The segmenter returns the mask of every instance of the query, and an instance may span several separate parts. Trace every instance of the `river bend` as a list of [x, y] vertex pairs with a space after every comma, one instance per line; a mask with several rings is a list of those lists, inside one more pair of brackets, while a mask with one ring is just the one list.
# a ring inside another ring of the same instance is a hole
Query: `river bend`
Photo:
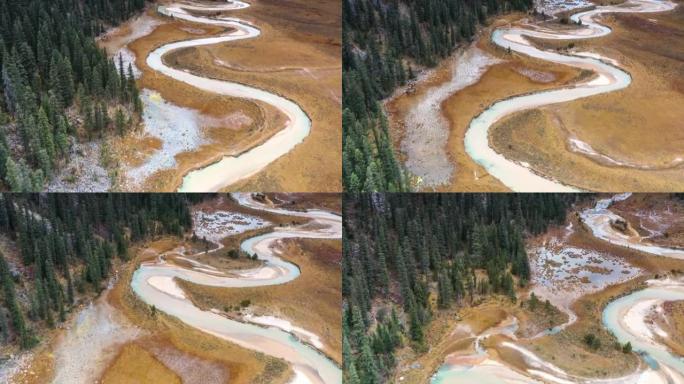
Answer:
[[[256, 209], [308, 219], [305, 224], [277, 227], [271, 232], [245, 240], [241, 245], [241, 249], [251, 255], [256, 254], [264, 263], [260, 268], [248, 270], [237, 270], [227, 274], [216, 271], [210, 266], [191, 261], [192, 268], [184, 268], [166, 261], [166, 254], [160, 254], [153, 262], [144, 262], [134, 273], [131, 284], [133, 290], [141, 300], [199, 330], [243, 347], [283, 359], [291, 364], [295, 373], [294, 384], [338, 384], [342, 382], [342, 373], [340, 368], [312, 345], [304, 342], [279, 327], [265, 327], [229, 319], [216, 310], [205, 311], [195, 306], [182, 289], [176, 284], [175, 279], [180, 279], [197, 284], [219, 287], [249, 287], [284, 284], [297, 278], [300, 274], [299, 267], [280, 258], [273, 249], [272, 244], [284, 238], [300, 238], [341, 239], [342, 230], [341, 217], [332, 213], [320, 210], [294, 211], [269, 207], [256, 201], [248, 194], [232, 194], [241, 205]], [[219, 241], [216, 248], [210, 252], [214, 252], [222, 247]], [[184, 254], [182, 250], [176, 254]]]
[[178, 69], [168, 66], [162, 56], [179, 49], [224, 43], [258, 37], [261, 33], [257, 27], [250, 23], [236, 18], [217, 16], [195, 16], [187, 11], [220, 12], [247, 8], [250, 4], [237, 0], [233, 0], [222, 5], [210, 6], [175, 3], [157, 8], [159, 12], [170, 17], [194, 23], [213, 25], [231, 28], [230, 32], [214, 37], [187, 40], [166, 44], [156, 49], [149, 54], [146, 61], [148, 66], [158, 72], [177, 80], [207, 92], [233, 97], [253, 100], [269, 104], [285, 115], [287, 119], [284, 127], [263, 143], [235, 156], [225, 156], [215, 163], [190, 172], [184, 176], [179, 192], [202, 192], [217, 191], [234, 183], [256, 174], [269, 164], [288, 153], [309, 135], [311, 127], [311, 121], [305, 112], [294, 102], [284, 97], [264, 90], [239, 83], [203, 77], [185, 70]]

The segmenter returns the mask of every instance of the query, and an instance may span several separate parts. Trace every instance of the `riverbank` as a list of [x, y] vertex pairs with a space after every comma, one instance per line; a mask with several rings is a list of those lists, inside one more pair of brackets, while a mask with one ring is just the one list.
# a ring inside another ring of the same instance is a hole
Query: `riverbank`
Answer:
[[[296, 4], [292, 4], [264, 1], [250, 2], [250, 7], [222, 12], [231, 17], [238, 17], [258, 27], [261, 35], [246, 40], [177, 50], [164, 57], [164, 64], [195, 73], [199, 76], [247, 84], [290, 99], [301, 105], [314, 123], [311, 132], [302, 143], [261, 171], [248, 173], [246, 179], [231, 184], [225, 189], [321, 191], [318, 177], [334, 181], [325, 184], [324, 191], [341, 191], [341, 133], [339, 129], [341, 91], [339, 53], [339, 5], [330, 0], [319, 4]], [[212, 37], [234, 31], [220, 26], [189, 22], [162, 16], [151, 6], [145, 15], [126, 24], [110, 34], [102, 44], [113, 54], [127, 49], [140, 76], [138, 82], [141, 87], [153, 92], [156, 98], [149, 100], [147, 119], [138, 130], [111, 143], [118, 172], [116, 189], [173, 191], [178, 188], [187, 174], [214, 164], [226, 156], [236, 156], [265, 143], [280, 131], [288, 121], [288, 117], [268, 103], [251, 99], [224, 96], [199, 89], [156, 72], [147, 64], [147, 55], [161, 45], [174, 41]], [[309, 18], [312, 10], [332, 22], [312, 24]], [[182, 145], [176, 145], [174, 139], [182, 132]], [[182, 114], [184, 120], [180, 124], [172, 115]], [[179, 109], [173, 113], [165, 113], [169, 109]], [[192, 10], [200, 16], [204, 11]]]
[[[443, 144], [447, 155], [455, 169], [447, 183], [431, 188], [437, 191], [504, 191], [509, 189], [495, 178], [489, 177], [486, 171], [469, 157], [465, 150], [463, 139], [472, 118], [478, 115], [496, 101], [520, 94], [555, 88], [579, 81], [586, 75], [573, 68], [554, 65], [547, 62], [516, 54], [509, 54], [492, 43], [489, 37], [496, 28], [519, 22], [528, 15], [516, 13], [495, 18], [491, 24], [479, 32], [473, 45], [488, 55], [502, 61], [492, 65], [481, 75], [478, 81], [449, 96], [441, 104], [441, 110], [449, 126], [448, 140]], [[454, 68], [462, 59], [458, 50], [453, 57], [444, 61], [423, 80], [416, 83], [415, 92], [399, 94], [386, 103], [386, 109], [390, 120], [394, 145], [398, 154], [405, 136], [407, 111], [412, 110], [428, 93], [450, 81]], [[400, 154], [399, 158], [403, 161], [407, 160], [405, 155]]]
[[[269, 309], [252, 317], [248, 312], [252, 301], [243, 299], [236, 303], [217, 308], [213, 307], [204, 309], [197, 307], [188, 292], [182, 288], [181, 283], [239, 291], [253, 287], [284, 287], [300, 280], [304, 269], [281, 258], [274, 248], [288, 239], [298, 238], [325, 239], [339, 239], [341, 235], [341, 218], [326, 212], [316, 211], [301, 212], [263, 206], [247, 194], [233, 194], [234, 199], [240, 204], [255, 210], [300, 217], [298, 222], [276, 227], [270, 232], [243, 241], [240, 246], [241, 250], [264, 261], [264, 265], [260, 268], [246, 271], [241, 270], [226, 274], [212, 266], [194, 262], [190, 270], [166, 262], [167, 252], [158, 254], [151, 260], [142, 262], [132, 276], [131, 286], [136, 296], [150, 308], [153, 316], [159, 311], [196, 330], [244, 348], [284, 360], [294, 373], [298, 380], [319, 384], [341, 382], [341, 370], [314, 347], [323, 347], [317, 335], [297, 324], [273, 316]], [[241, 233], [253, 227], [240, 224], [241, 228], [223, 227], [223, 233], [206, 238], [214, 242], [220, 237]], [[239, 314], [246, 321], [274, 325], [268, 328], [243, 322], [234, 317]], [[179, 253], [190, 259], [195, 256], [175, 247], [172, 253]], [[209, 216], [216, 219], [226, 216], [217, 212]], [[210, 251], [218, 257], [222, 246]], [[254, 222], [254, 219], [241, 217], [240, 222]], [[307, 339], [301, 341], [293, 337], [290, 332]], [[202, 227], [195, 221], [198, 234]], [[209, 230], [214, 225], [206, 225]]]
[[217, 288], [180, 281], [179, 286], [190, 295], [193, 303], [206, 310], [216, 308], [238, 307], [243, 300], [248, 300], [250, 304], [245, 310], [256, 316], [273, 315], [286, 320], [319, 336], [323, 345], [322, 350], [341, 365], [341, 318], [339, 314], [341, 285], [340, 274], [341, 252], [341, 241], [329, 240], [292, 239], [277, 248], [278, 253], [286, 260], [297, 265], [301, 271], [300, 277], [288, 284], [273, 287], [233, 288]]
[[[619, 191], [661, 191], [676, 190], [683, 184], [681, 143], [684, 138], [679, 128], [683, 115], [678, 105], [684, 102], [684, 92], [680, 75], [684, 69], [684, 63], [677, 53], [683, 51], [684, 11], [680, 1], [678, 6], [671, 12], [612, 14], [604, 15], [599, 21], [613, 30], [609, 35], [595, 39], [554, 41], [534, 39], [535, 46], [550, 49], [567, 49], [571, 43], [570, 53], [592, 52], [613, 59], [630, 74], [632, 82], [626, 89], [619, 91], [517, 113], [507, 117], [492, 127], [491, 142], [496, 151], [515, 161], [525, 162], [540, 173], [588, 190]], [[662, 134], [649, 135], [655, 128]]]
[[[460, 380], [523, 380], [527, 382], [568, 380], [572, 382], [583, 380], [590, 382], [636, 382], [640, 379], [662, 380], [672, 373], [648, 368], [648, 364], [637, 354], [623, 348], [625, 341], [618, 338], [605, 326], [607, 306], [618, 299], [646, 288], [648, 279], [677, 277], [677, 271], [684, 266], [684, 260], [648, 254], [594, 237], [596, 229], [588, 226], [597, 224], [593, 221], [584, 221], [587, 209], [598, 214], [606, 202], [599, 198], [582, 200], [569, 212], [566, 224], [552, 227], [544, 234], [526, 239], [532, 274], [531, 286], [524, 290], [518, 290], [517, 297], [526, 303], [513, 303], [508, 299], [490, 300], [455, 311], [436, 311], [426, 335], [429, 348], [424, 354], [417, 354], [409, 347], [402, 348], [397, 355], [399, 365], [393, 381], [411, 383], [451, 383]], [[653, 332], [651, 339], [658, 340], [673, 351], [677, 351], [679, 344], [670, 337], [666, 343], [659, 335], [673, 332], [682, 320], [678, 310], [682, 303], [665, 301], [661, 310], [655, 309], [643, 318]], [[668, 195], [654, 195], [649, 199], [638, 196], [616, 197], [615, 202], [639, 217], [658, 216], [658, 212], [650, 212], [650, 208], [657, 207], [662, 210], [678, 212], [676, 198]], [[535, 292], [538, 299], [537, 312], [530, 313], [530, 292]], [[551, 316], [558, 308], [570, 316]], [[551, 302], [551, 312], [544, 311], [546, 298]], [[624, 319], [631, 326], [633, 321]]]
[[[621, 14], [606, 13], [596, 19], [612, 28], [612, 32], [601, 26], [579, 27], [564, 25], [557, 20], [542, 22], [530, 15], [515, 14], [496, 18], [491, 26], [482, 30], [475, 46], [504, 62], [490, 67], [476, 83], [454, 93], [430, 113], [441, 113], [449, 120], [450, 129], [446, 150], [449, 165], [454, 167], [449, 182], [435, 185], [414, 180], [415, 189], [445, 191], [500, 191], [509, 189], [499, 180], [504, 168], [508, 167], [521, 174], [517, 186], [531, 188], [532, 181], [521, 184], [520, 180], [546, 178], [549, 189], [556, 180], [556, 188], [569, 186], [591, 190], [675, 190], [680, 180], [684, 158], [680, 150], [681, 132], [673, 127], [681, 120], [673, 104], [680, 101], [678, 78], [680, 60], [674, 55], [681, 43], [681, 6], [670, 12], [630, 13], [628, 5], [612, 6], [627, 13]], [[450, 167], [434, 166], [429, 154], [411, 155], [411, 148], [406, 148], [407, 125], [416, 125], [410, 118], [412, 112], [450, 81], [455, 64], [464, 60], [462, 50], [419, 79], [410, 93], [400, 93], [385, 104], [390, 117], [395, 148], [401, 148], [401, 160], [431, 181], [438, 180], [420, 169], [429, 166], [441, 176]], [[492, 113], [490, 106], [496, 102], [523, 95], [529, 96], [526, 102], [535, 103], [533, 93], [545, 90], [566, 88], [569, 93], [582, 93], [574, 86], [581, 84], [592, 94], [600, 92], [601, 87], [620, 87], [621, 79], [610, 81], [613, 65], [628, 71], [632, 81], [626, 89], [513, 113], [494, 123], [487, 134], [468, 130], [474, 116], [484, 121], [488, 118], [480, 115], [485, 110]], [[573, 59], [580, 68], [539, 60], [494, 46], [490, 39], [495, 29], [510, 31], [520, 27], [527, 31], [530, 22], [542, 23], [537, 38], [531, 37], [532, 47], [587, 58], [603, 57], [610, 66], [600, 69], [606, 73], [597, 78], [586, 59]], [[664, 126], [666, 134], [650, 137], [645, 149], [639, 143], [643, 133]], [[663, 10], [668, 8], [667, 4], [644, 2], [639, 7]], [[637, 102], [646, 94], [651, 94], [652, 107], [644, 108]], [[488, 145], [505, 160], [495, 160], [482, 147]], [[549, 30], [567, 33], [567, 39], [557, 40]], [[588, 38], [581, 28], [591, 28], [596, 38]], [[471, 136], [467, 155], [464, 140], [467, 131]], [[480, 163], [500, 176], [492, 178]], [[649, 65], [652, 55], [655, 59], [657, 72]], [[572, 105], [581, 105], [583, 109], [567, 109]], [[506, 184], [512, 186], [512, 178], [508, 177]], [[443, 140], [432, 145], [439, 148]]]
[[[151, 337], [136, 341], [137, 348], [131, 348], [119, 358], [144, 361], [146, 354], [155, 354], [152, 349], [159, 349], [160, 353], [190, 357], [216, 367], [215, 370], [223, 371], [235, 383], [287, 383], [293, 373], [284, 362], [224, 341], [204, 332], [199, 331], [183, 323], [174, 317], [166, 315], [159, 311], [152, 312], [149, 306], [143, 303], [132, 290], [130, 284], [133, 274], [141, 262], [153, 260], [158, 254], [171, 250], [177, 246], [178, 240], [174, 238], [164, 238], [147, 244], [138, 251], [133, 262], [124, 275], [126, 284], [119, 284], [113, 289], [112, 304], [125, 314], [131, 322], [151, 333]], [[124, 373], [118, 371], [117, 367], [123, 365], [113, 363], [104, 374], [116, 377]], [[145, 374], [144, 370], [128, 372], [127, 380], [141, 379]], [[183, 363], [176, 375], [180, 376], [189, 366]]]
[[[214, 45], [180, 51], [170, 59], [180, 68], [201, 73], [205, 76], [247, 84], [287, 97], [302, 106], [312, 121], [311, 131], [307, 139], [284, 156], [273, 162], [256, 175], [232, 185], [224, 190], [275, 191], [341, 191], [341, 132], [339, 128], [341, 93], [341, 66], [339, 61], [340, 31], [339, 3], [335, 1], [324, 1], [315, 4], [298, 0], [284, 2], [262, 0], [251, 3], [250, 7], [240, 11], [238, 16], [259, 27], [261, 34], [258, 38], [233, 42], [229, 45]], [[310, 18], [311, 11], [319, 15], [315, 23]], [[329, 180], [321, 186], [320, 179]]]

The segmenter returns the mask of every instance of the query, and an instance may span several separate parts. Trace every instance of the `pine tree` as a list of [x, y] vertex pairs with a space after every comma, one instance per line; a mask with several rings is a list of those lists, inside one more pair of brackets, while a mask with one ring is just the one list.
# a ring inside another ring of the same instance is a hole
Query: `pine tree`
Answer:
[[14, 162], [9, 156], [6, 161], [6, 174], [5, 178], [12, 192], [19, 192], [23, 191], [23, 183], [20, 172], [15, 162]]
[[121, 136], [123, 136], [125, 132], [125, 123], [126, 123], [125, 119], [126, 119], [123, 111], [121, 108], [117, 108], [115, 119], [115, 124], [117, 133]]
[[60, 154], [65, 155], [68, 153], [69, 146], [68, 139], [68, 123], [66, 117], [60, 116], [58, 120], [57, 128], [55, 136], [55, 140], [56, 146]]
[[452, 299], [452, 284], [446, 273], [440, 273], [438, 281], [438, 304], [440, 308], [445, 309], [450, 307]]
[[0, 280], [2, 280], [2, 285], [4, 294], [5, 304], [8, 307], [14, 328], [20, 339], [20, 344], [22, 348], [29, 348], [34, 344], [34, 340], [26, 326], [24, 317], [17, 302], [14, 287], [14, 283], [11, 276], [8, 265], [2, 253], [0, 253]]
[[37, 120], [38, 125], [38, 129], [40, 133], [40, 138], [41, 146], [46, 152], [48, 156], [50, 165], [53, 163], [56, 156], [56, 151], [54, 143], [54, 139], [53, 128], [50, 123], [47, 116], [45, 110], [41, 107], [39, 110]]
[[358, 358], [357, 363], [360, 370], [360, 381], [365, 384], [379, 384], [380, 382], [379, 373], [375, 357], [368, 342], [368, 338], [364, 336], [361, 341], [360, 351], [360, 355]]

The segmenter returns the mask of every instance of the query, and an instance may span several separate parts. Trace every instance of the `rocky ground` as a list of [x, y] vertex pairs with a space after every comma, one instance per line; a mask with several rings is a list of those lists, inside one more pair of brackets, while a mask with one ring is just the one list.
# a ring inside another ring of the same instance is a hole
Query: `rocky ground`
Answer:
[[98, 192], [109, 191], [112, 187], [112, 178], [108, 170], [102, 163], [102, 158], [103, 142], [99, 141], [95, 141], [87, 143], [72, 143], [69, 156], [69, 162], [55, 174], [47, 186], [47, 192]]
[[456, 92], [478, 81], [484, 72], [492, 65], [501, 61], [474, 46], [470, 46], [453, 56], [451, 80], [427, 90], [425, 95], [407, 114], [404, 121], [405, 134], [402, 140], [401, 149], [406, 159], [405, 165], [410, 173], [419, 179], [415, 182], [419, 188], [430, 188], [448, 182], [452, 176], [454, 167], [445, 150], [445, 144], [448, 139], [449, 132], [448, 123], [442, 113], [442, 102]]

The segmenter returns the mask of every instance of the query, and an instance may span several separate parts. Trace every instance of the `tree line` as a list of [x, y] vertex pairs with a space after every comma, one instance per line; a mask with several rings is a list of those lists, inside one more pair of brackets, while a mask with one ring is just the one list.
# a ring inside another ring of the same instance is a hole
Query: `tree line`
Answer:
[[[76, 302], [77, 295], [100, 291], [110, 273], [113, 259], [128, 260], [130, 244], [155, 235], [166, 234], [181, 235], [191, 228], [192, 221], [186, 197], [180, 194], [0, 194], [0, 234], [17, 246], [11, 264], [5, 255], [0, 252], [0, 283], [4, 294], [0, 311], [0, 335], [4, 343], [15, 343], [23, 348], [29, 348], [37, 344], [36, 327], [53, 327], [64, 320]], [[18, 298], [17, 291], [22, 291], [22, 298]]]
[[415, 65], [432, 67], [440, 60], [450, 55], [457, 46], [470, 40], [475, 34], [477, 25], [484, 23], [489, 16], [512, 10], [525, 11], [533, 7], [533, 0], [420, 0], [416, 1], [400, 0], [343, 0], [343, 7], [343, 159], [343, 181], [347, 191], [400, 191], [408, 189], [406, 177], [393, 152], [386, 119], [379, 101], [387, 97], [399, 86], [414, 78]]
[[564, 223], [567, 209], [579, 196], [571, 194], [346, 194], [344, 199], [343, 318], [343, 347], [346, 382], [370, 384], [386, 382], [395, 365], [394, 349], [407, 343], [418, 352], [426, 350], [425, 329], [435, 312], [473, 303], [480, 298], [495, 294], [516, 300], [515, 285], [525, 286], [530, 279], [530, 268], [524, 242], [525, 235], [542, 233], [551, 224]]
[[63, 0], [41, 1], [0, 0], [0, 179], [10, 191], [40, 191], [59, 163], [68, 161], [70, 139], [88, 139], [111, 131], [122, 134], [142, 111], [142, 105], [130, 65], [126, 69], [119, 57], [119, 67], [96, 44], [95, 37], [104, 31], [106, 25], [116, 25], [144, 7], [144, 0]]

